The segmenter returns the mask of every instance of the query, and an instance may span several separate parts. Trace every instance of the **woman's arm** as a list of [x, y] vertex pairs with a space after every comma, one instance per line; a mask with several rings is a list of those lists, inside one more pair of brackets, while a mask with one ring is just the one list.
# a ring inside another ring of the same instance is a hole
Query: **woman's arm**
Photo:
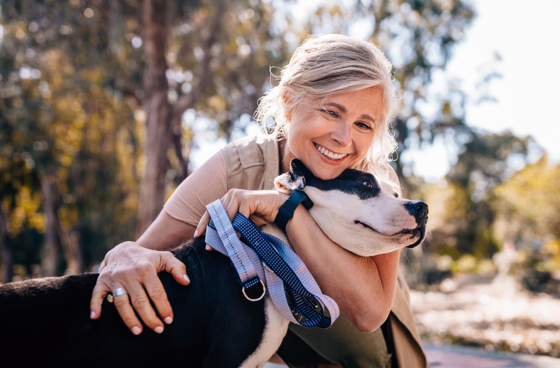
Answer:
[[[345, 250], [326, 236], [303, 206], [299, 206], [285, 229], [292, 245], [317, 281], [323, 291], [337, 301], [342, 313], [362, 332], [374, 331], [386, 320], [391, 308], [395, 291], [400, 250], [386, 254], [370, 257], [357, 256]], [[221, 199], [231, 219], [237, 212], [241, 212], [259, 225], [273, 221], [280, 207], [286, 199], [286, 195], [271, 191], [266, 192], [237, 190], [229, 193]], [[210, 218], [206, 212], [197, 227], [198, 233], [202, 234]], [[393, 169], [389, 167], [389, 178], [398, 184], [398, 179]]]
[[[136, 311], [145, 324], [156, 332], [161, 333], [164, 328], [163, 319], [168, 325], [173, 319], [173, 313], [157, 273], [164, 271], [170, 272], [179, 283], [185, 285], [189, 284], [185, 266], [169, 252], [165, 251], [179, 245], [193, 237], [195, 226], [205, 209], [204, 205], [224, 195], [227, 189], [227, 177], [225, 163], [222, 154], [218, 153], [209, 160], [198, 170], [187, 178], [175, 192], [157, 218], [136, 242], [127, 242], [119, 244], [108, 253], [100, 266], [100, 275], [93, 291], [90, 307], [92, 320], [100, 317], [103, 299], [109, 292], [113, 292], [118, 288], [123, 288], [128, 295], [114, 296], [114, 303], [124, 322], [134, 334], [142, 333], [142, 325], [135, 313]], [[157, 316], [149, 301], [153, 302], [161, 319]]]
[[379, 328], [386, 319], [390, 311], [394, 295], [398, 268], [399, 250], [386, 254], [370, 257], [363, 257], [352, 254], [331, 241], [321, 230], [307, 211], [303, 206], [298, 206], [286, 228], [287, 234], [294, 249], [304, 262], [320, 286], [323, 292], [336, 300], [343, 314], [362, 332], [371, 332]]
[[[321, 230], [303, 206], [298, 206], [291, 221], [289, 221], [286, 228], [288, 236], [295, 250], [305, 263], [325, 293], [335, 299], [339, 305], [342, 313], [362, 332], [371, 332], [379, 328], [389, 315], [394, 297], [398, 269], [400, 250], [371, 257], [363, 257], [352, 254], [331, 241]], [[400, 187], [398, 176], [388, 163], [385, 168], [389, 179]]]

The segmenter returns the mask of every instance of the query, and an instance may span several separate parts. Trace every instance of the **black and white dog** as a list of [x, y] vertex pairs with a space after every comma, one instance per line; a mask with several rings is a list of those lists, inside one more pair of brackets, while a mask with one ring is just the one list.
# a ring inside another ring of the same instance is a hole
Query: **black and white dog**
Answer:
[[[198, 238], [172, 251], [186, 265], [192, 283], [187, 287], [177, 284], [169, 273], [159, 273], [175, 315], [174, 321], [160, 336], [146, 327], [140, 336], [133, 335], [122, 321], [115, 307], [104, 300], [102, 317], [94, 321], [89, 318], [89, 302], [98, 274], [90, 274], [23, 281], [0, 286], [0, 350], [4, 359], [11, 357], [23, 366], [63, 367], [136, 366], [233, 367], [262, 367], [277, 350], [287, 329], [288, 321], [277, 312], [269, 298], [250, 303], [242, 294], [235, 273], [228, 258], [216, 252], [206, 252], [204, 239]], [[375, 178], [371, 174], [349, 169], [335, 179], [326, 181], [317, 178], [297, 160], [293, 160], [291, 172], [276, 178], [276, 185], [283, 191], [303, 190], [315, 204], [309, 212], [326, 235], [336, 243], [357, 255], [370, 256], [389, 252], [406, 246], [415, 247], [425, 238], [428, 209], [426, 203], [399, 199], [391, 185]], [[273, 225], [266, 225], [263, 230], [287, 241], [286, 237]]]

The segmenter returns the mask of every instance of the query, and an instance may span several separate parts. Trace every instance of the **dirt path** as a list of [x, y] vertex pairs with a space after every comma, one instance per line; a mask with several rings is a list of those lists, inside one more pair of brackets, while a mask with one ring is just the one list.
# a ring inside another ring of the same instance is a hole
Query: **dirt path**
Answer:
[[511, 278], [500, 276], [461, 275], [452, 279], [445, 280], [436, 291], [423, 292], [411, 291], [411, 302], [422, 339], [427, 343], [442, 345], [463, 345], [481, 347], [488, 351], [504, 351], [546, 355], [557, 357], [560, 353], [560, 299], [544, 294], [533, 294], [523, 289]]

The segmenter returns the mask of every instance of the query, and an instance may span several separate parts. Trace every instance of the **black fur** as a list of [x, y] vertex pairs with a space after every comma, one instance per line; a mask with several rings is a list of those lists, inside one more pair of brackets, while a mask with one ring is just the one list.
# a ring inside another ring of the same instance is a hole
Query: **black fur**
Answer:
[[301, 177], [303, 178], [304, 185], [315, 187], [323, 191], [328, 191], [335, 190], [358, 196], [362, 200], [377, 197], [381, 191], [377, 181], [374, 176], [366, 172], [352, 169], [347, 169], [340, 175], [336, 178], [331, 180], [323, 180], [318, 178], [309, 170], [305, 166], [300, 160], [294, 159], [291, 163], [291, 172], [283, 175], [287, 176], [280, 182], [290, 190], [299, 190], [303, 188], [292, 189], [290, 183], [297, 182], [302, 182], [302, 180], [296, 180]]
[[[144, 326], [144, 331], [139, 337], [132, 334], [121, 319], [114, 305], [104, 300], [101, 318], [94, 321], [89, 318], [89, 303], [98, 274], [90, 274], [33, 280], [0, 286], [0, 350], [4, 360], [13, 360], [22, 366], [59, 367], [97, 367], [104, 366], [135, 367], [174, 366], [191, 367], [237, 367], [259, 347], [266, 324], [264, 301], [250, 302], [243, 297], [237, 276], [228, 258], [217, 252], [206, 252], [204, 238], [198, 238], [172, 252], [186, 265], [191, 281], [189, 286], [181, 286], [166, 271], [159, 274], [174, 312], [174, 321], [159, 335]], [[298, 160], [292, 160], [291, 172], [277, 179], [290, 190], [301, 190], [306, 184], [325, 191], [337, 190], [356, 195], [363, 199], [376, 197], [381, 192], [378, 183], [371, 174], [349, 169], [333, 180], [325, 181], [316, 177]], [[427, 207], [419, 206], [417, 201], [410, 210], [423, 214], [424, 228], [412, 230], [425, 232], [425, 222], [427, 218]]]
[[216, 252], [206, 252], [204, 239], [200, 238], [173, 251], [177, 258], [186, 264], [191, 282], [188, 286], [179, 285], [170, 274], [163, 272], [159, 274], [174, 312], [174, 321], [159, 335], [144, 326], [143, 333], [137, 336], [133, 335], [123, 322], [114, 305], [104, 300], [101, 318], [94, 321], [89, 318], [89, 303], [98, 274], [87, 274], [55, 278], [40, 279], [0, 285], [0, 350], [5, 361], [12, 360], [22, 366], [61, 367], [150, 367], [161, 366], [176, 367], [237, 367], [256, 350], [260, 343], [265, 326], [264, 301], [250, 302], [244, 298], [228, 258]]

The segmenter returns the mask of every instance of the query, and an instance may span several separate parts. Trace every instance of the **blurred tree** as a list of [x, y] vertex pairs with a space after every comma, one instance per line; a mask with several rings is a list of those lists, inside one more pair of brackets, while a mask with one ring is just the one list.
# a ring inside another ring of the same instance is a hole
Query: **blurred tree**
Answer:
[[[157, 50], [159, 63], [157, 68], [160, 87], [159, 99], [155, 95], [149, 95], [154, 89], [146, 85], [148, 79], [144, 79], [145, 104], [147, 121], [146, 168], [140, 202], [140, 210], [136, 232], [138, 237], [155, 218], [163, 206], [166, 177], [174, 178], [177, 184], [188, 176], [188, 155], [192, 144], [185, 145], [183, 137], [192, 138], [192, 132], [184, 131], [181, 118], [185, 110], [192, 109], [218, 122], [217, 131], [229, 140], [235, 121], [243, 114], [255, 111], [258, 97], [262, 94], [274, 50], [281, 63], [285, 59], [281, 37], [272, 35], [269, 29], [273, 10], [270, 5], [251, 0], [226, 3], [222, 1], [202, 1], [198, 10], [191, 13], [188, 19], [178, 19], [179, 23], [173, 25], [167, 33], [159, 33], [160, 40], [153, 44], [167, 45], [168, 51], [162, 47]], [[169, 170], [166, 139], [170, 139], [174, 148], [176, 160], [175, 168]], [[159, 101], [159, 107], [147, 101], [148, 96]], [[146, 32], [145, 47], [147, 51], [151, 36]], [[155, 48], [149, 51], [148, 61], [155, 56]], [[156, 75], [145, 70], [144, 77]], [[160, 133], [150, 133], [150, 129], [160, 129]], [[164, 20], [160, 17], [153, 25]], [[154, 105], [152, 114], [147, 110]], [[164, 32], [166, 27], [159, 27], [160, 31]], [[150, 124], [150, 115], [155, 119]], [[144, 17], [148, 14], [144, 8]], [[145, 26], [148, 21], [144, 19]]]
[[521, 247], [535, 247], [540, 248], [548, 244], [550, 249], [543, 249], [560, 256], [560, 249], [556, 249], [560, 239], [560, 219], [558, 215], [560, 211], [560, 165], [553, 166], [548, 163], [548, 158], [545, 154], [539, 161], [526, 167], [515, 174], [508, 180], [495, 187], [493, 191], [494, 199], [491, 204], [496, 216], [496, 220], [494, 224], [494, 234], [501, 242], [512, 241]]
[[[67, 3], [35, 0], [14, 1], [3, 0], [0, 15], [2, 34], [0, 41], [0, 146], [2, 150], [0, 195], [7, 231], [2, 228], [5, 272], [9, 276], [12, 261], [27, 266], [28, 274], [37, 259], [18, 252], [32, 239], [46, 242], [43, 263], [45, 275], [59, 274], [65, 269], [76, 273], [101, 259], [107, 250], [121, 241], [133, 238], [138, 204], [147, 202], [138, 198], [140, 178], [158, 179], [148, 196], [153, 216], [162, 208], [166, 185], [176, 185], [188, 175], [189, 148], [194, 134], [181, 118], [184, 111], [190, 109], [217, 121], [217, 127], [208, 126], [227, 138], [231, 135], [234, 122], [243, 114], [252, 113], [265, 86], [269, 65], [283, 62], [287, 53], [281, 35], [272, 35], [269, 28], [274, 10], [271, 5], [252, 0], [229, 2], [135, 1], [71, 0]], [[138, 232], [147, 225], [149, 221], [139, 221]], [[32, 178], [22, 183], [24, 174]]]
[[492, 226], [495, 220], [495, 210], [492, 206], [495, 195], [493, 189], [498, 185], [505, 182], [518, 168], [527, 164], [529, 160], [529, 149], [539, 150], [530, 136], [522, 139], [507, 131], [501, 134], [482, 134], [474, 132], [463, 147], [455, 164], [442, 182], [422, 192], [431, 198], [430, 203], [442, 202], [437, 207], [436, 212], [431, 211], [430, 217], [437, 225], [433, 230], [429, 244], [432, 249], [441, 254], [449, 254], [455, 258], [465, 254], [473, 254], [479, 258], [491, 256], [498, 248], [497, 240], [492, 233]]
[[[6, 189], [18, 182], [14, 166], [21, 160], [31, 176], [38, 179], [28, 195], [21, 187], [16, 187], [15, 206], [3, 210], [14, 248], [23, 245], [15, 243], [15, 239], [24, 240], [18, 235], [35, 227], [39, 234], [44, 233], [47, 247], [43, 261], [45, 275], [59, 274], [66, 268], [71, 272], [81, 272], [91, 260], [93, 254], [105, 253], [109, 239], [119, 232], [127, 239], [126, 228], [115, 229], [115, 224], [129, 223], [136, 210], [136, 203], [118, 208], [109, 205], [121, 201], [130, 194], [136, 195], [135, 182], [129, 180], [125, 188], [119, 182], [126, 171], [119, 161], [127, 159], [119, 154], [116, 143], [118, 135], [134, 131], [133, 104], [123, 99], [118, 89], [119, 80], [116, 76], [120, 59], [109, 47], [111, 38], [107, 31], [111, 17], [101, 17], [102, 12], [109, 10], [102, 7], [80, 9], [80, 1], [71, 1], [69, 5], [56, 2], [28, 1], [19, 2], [3, 1], [1, 21], [3, 32], [0, 48], [0, 91], [3, 112], [0, 117], [2, 149], [9, 161], [0, 168], [5, 179], [1, 191], [3, 201], [10, 197]], [[17, 259], [19, 253], [14, 249], [15, 262], [29, 266], [33, 259]], [[120, 147], [135, 143], [124, 138]], [[103, 68], [101, 60], [107, 60], [107, 69]], [[59, 256], [60, 243], [65, 262]], [[138, 150], [133, 147], [127, 154]], [[134, 77], [126, 80], [134, 83]], [[11, 267], [6, 264], [5, 273]]]

